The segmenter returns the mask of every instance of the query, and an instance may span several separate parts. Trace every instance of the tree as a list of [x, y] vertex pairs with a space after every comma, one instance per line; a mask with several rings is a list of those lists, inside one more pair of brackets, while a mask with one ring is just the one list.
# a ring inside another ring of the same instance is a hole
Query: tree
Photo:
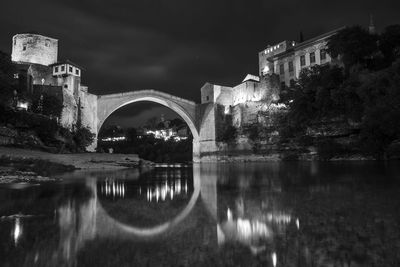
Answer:
[[383, 32], [380, 36], [379, 41], [379, 47], [383, 54], [388, 64], [392, 63], [396, 58], [400, 57], [400, 25], [391, 25], [387, 27], [386, 27]]
[[89, 128], [81, 126], [82, 127], [76, 127], [75, 131], [73, 133], [73, 139], [77, 146], [79, 148], [83, 151], [85, 151], [87, 147], [93, 143], [95, 136], [96, 135], [92, 133]]
[[366, 30], [360, 26], [354, 26], [345, 28], [329, 38], [327, 46], [327, 52], [334, 58], [340, 57], [345, 67], [346, 71], [350, 71], [353, 66], [360, 65], [363, 67], [366, 67], [367, 63], [378, 51], [377, 40], [377, 36], [371, 34]]
[[400, 61], [397, 61], [390, 67], [384, 70], [369, 75], [364, 83], [359, 87], [358, 93], [363, 102], [364, 108], [363, 119], [361, 133], [361, 144], [365, 152], [378, 158], [382, 158], [390, 144], [394, 141], [400, 138]]
[[313, 121], [325, 118], [337, 117], [346, 111], [339, 104], [343, 101], [337, 99], [338, 91], [340, 91], [340, 87], [344, 80], [343, 70], [336, 66], [320, 66], [316, 65], [308, 69], [304, 69], [301, 73], [296, 87], [290, 89], [282, 100], [289, 108], [287, 125], [294, 129], [300, 130], [304, 128]]
[[14, 66], [11, 61], [11, 59], [9, 55], [5, 53], [0, 51], [0, 104], [6, 104], [6, 103], [13, 95], [14, 90], [18, 90], [17, 89], [16, 79], [14, 79], [14, 75], [16, 72], [16, 70]]

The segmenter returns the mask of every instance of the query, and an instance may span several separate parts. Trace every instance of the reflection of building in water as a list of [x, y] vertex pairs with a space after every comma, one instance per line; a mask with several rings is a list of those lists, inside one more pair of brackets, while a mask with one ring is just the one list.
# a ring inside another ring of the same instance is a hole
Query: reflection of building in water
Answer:
[[[227, 242], [239, 242], [248, 246], [254, 254], [258, 254], [266, 249], [265, 244], [272, 242], [274, 236], [281, 235], [291, 224], [299, 230], [300, 226], [300, 222], [298, 218], [293, 218], [291, 214], [279, 208], [279, 205], [273, 201], [269, 200], [267, 205], [261, 205], [261, 209], [254, 209], [254, 205], [253, 201], [246, 201], [240, 197], [235, 202], [233, 211], [229, 206], [226, 211], [226, 218], [222, 219], [218, 225], [218, 243], [221, 245]], [[246, 208], [246, 206], [252, 208]]]
[[[177, 179], [172, 180], [168, 178], [168, 173], [165, 173], [156, 175], [157, 178], [162, 178], [162, 181], [161, 181], [143, 186], [140, 186], [138, 190], [132, 190], [137, 192], [140, 196], [145, 194], [147, 202], [157, 201], [155, 202], [164, 201], [168, 199], [173, 200], [176, 196], [183, 195], [188, 195], [189, 191], [188, 182], [187, 180]], [[126, 194], [128, 190], [128, 186], [124, 180], [116, 180], [111, 178], [107, 178], [101, 183], [100, 187], [100, 191], [101, 195], [115, 199], [122, 199], [126, 198]], [[180, 172], [174, 172], [174, 176], [180, 177]]]
[[106, 179], [101, 185], [101, 194], [106, 196], [110, 196], [114, 197], [123, 198], [125, 197], [126, 187], [125, 182], [119, 180], [117, 181], [113, 179]]
[[188, 187], [187, 180], [183, 181], [179, 179], [176, 180], [172, 181], [164, 181], [160, 184], [156, 184], [154, 187], [150, 186], [149, 186], [143, 190], [141, 187], [139, 190], [140, 195], [144, 190], [146, 193], [146, 198], [148, 202], [157, 201], [155, 202], [164, 201], [169, 198], [169, 199], [173, 200], [175, 196], [182, 195], [187, 195], [188, 193]]
[[15, 245], [17, 246], [18, 242], [22, 235], [22, 225], [21, 221], [19, 217], [18, 216], [15, 220], [15, 224], [13, 230], [13, 237]]

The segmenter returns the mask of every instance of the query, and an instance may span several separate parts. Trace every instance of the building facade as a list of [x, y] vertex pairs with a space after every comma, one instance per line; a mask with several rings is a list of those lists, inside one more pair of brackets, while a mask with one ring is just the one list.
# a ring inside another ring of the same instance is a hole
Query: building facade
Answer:
[[259, 75], [261, 76], [273, 73], [279, 75], [281, 85], [291, 86], [290, 85], [299, 78], [301, 70], [316, 65], [323, 65], [332, 63], [332, 59], [326, 51], [328, 39], [344, 28], [339, 28], [339, 29], [328, 32], [300, 43], [296, 43], [295, 41], [284, 41], [278, 44], [268, 47], [259, 53]]
[[[70, 61], [58, 61], [58, 40], [50, 37], [34, 33], [25, 33], [23, 34], [16, 34], [12, 39], [12, 53], [11, 58], [18, 71], [13, 77], [19, 79], [20, 91], [29, 95], [40, 95], [45, 94], [52, 95], [61, 100], [63, 104], [63, 108], [61, 116], [59, 120], [62, 126], [72, 129], [79, 119], [85, 127], [86, 126], [92, 129], [96, 128], [95, 110], [96, 106], [97, 96], [89, 93], [87, 87], [81, 84], [82, 68]], [[78, 111], [80, 109], [86, 109], [86, 112]]]
[[[289, 86], [299, 78], [301, 70], [316, 65], [320, 65], [336, 63], [329, 55], [326, 51], [328, 39], [343, 28], [326, 33], [306, 41], [299, 43], [292, 41], [283, 41], [274, 45], [269, 45], [263, 51], [259, 52], [259, 76], [248, 74], [241, 83], [233, 87], [218, 85], [207, 83], [201, 88], [201, 104], [207, 104], [214, 103], [222, 109], [225, 115], [230, 115], [234, 126], [239, 127], [249, 125], [258, 122], [265, 117], [265, 112], [272, 111], [282, 108], [282, 105], [277, 103], [282, 86]], [[218, 111], [214, 117], [218, 118]]]

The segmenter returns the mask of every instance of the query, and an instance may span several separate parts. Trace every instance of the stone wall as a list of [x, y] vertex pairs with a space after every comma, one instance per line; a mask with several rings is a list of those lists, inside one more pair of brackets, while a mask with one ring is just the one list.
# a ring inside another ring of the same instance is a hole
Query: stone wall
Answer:
[[12, 54], [12, 61], [17, 62], [23, 62], [28, 63], [39, 64], [48, 66], [57, 62], [58, 52], [58, 40], [53, 38], [48, 37], [36, 34], [18, 34], [13, 37]]

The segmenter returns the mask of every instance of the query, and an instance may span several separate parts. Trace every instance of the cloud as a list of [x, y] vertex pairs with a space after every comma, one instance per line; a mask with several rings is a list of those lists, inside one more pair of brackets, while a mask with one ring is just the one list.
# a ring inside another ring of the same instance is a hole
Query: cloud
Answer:
[[145, 88], [153, 88], [199, 102], [200, 88], [207, 81], [220, 84], [233, 85], [241, 81], [247, 73], [258, 74], [258, 53], [268, 45], [287, 39], [297, 39], [302, 30], [306, 39], [344, 25], [360, 24], [367, 25], [369, 13], [373, 13], [379, 29], [388, 24], [400, 23], [398, 15], [399, 1], [391, 0], [374, 1], [370, 0], [339, 0], [335, 1], [303, 0], [206, 0], [199, 1], [181, 0], [137, 0], [133, 1], [119, 0], [108, 1], [102, 0], [85, 0], [73, 1], [48, 0], [34, 1], [20, 0], [3, 3], [0, 13], [0, 49], [9, 52], [11, 47], [11, 35], [32, 29], [59, 39], [60, 57], [69, 59], [84, 67], [83, 80], [91, 92], [102, 94]]

